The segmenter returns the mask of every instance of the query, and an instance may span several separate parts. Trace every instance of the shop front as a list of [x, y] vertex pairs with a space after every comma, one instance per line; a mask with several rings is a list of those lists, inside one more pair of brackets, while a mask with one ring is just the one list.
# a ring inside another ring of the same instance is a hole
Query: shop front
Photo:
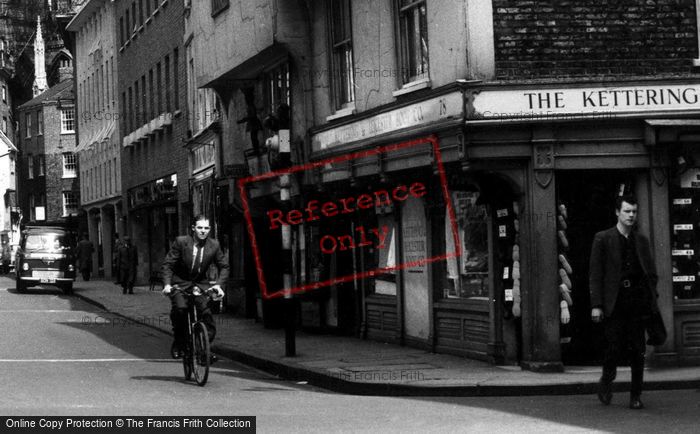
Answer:
[[[504, 154], [473, 166], [468, 157], [464, 87], [456, 84], [437, 89], [422, 99], [386, 107], [381, 112], [318, 129], [312, 132], [312, 160], [318, 162], [338, 158], [343, 160], [321, 165], [312, 191], [323, 190], [324, 199], [342, 204], [354, 199], [359, 207], [365, 199], [368, 208], [347, 213], [344, 219], [334, 219], [333, 225], [321, 221], [312, 223], [306, 243], [309, 272], [312, 277], [320, 275], [320, 280], [355, 276], [325, 290], [329, 300], [318, 317], [332, 325], [328, 318], [338, 318], [338, 327], [353, 327], [356, 334], [364, 338], [404, 344], [435, 351], [459, 354], [500, 363], [517, 360], [520, 343], [520, 329], [512, 315], [512, 288], [520, 286], [520, 274], [527, 261], [517, 253], [526, 236], [520, 233], [518, 216], [523, 206], [527, 164]], [[352, 233], [355, 237], [355, 248], [333, 250], [328, 239]]]
[[177, 194], [178, 182], [176, 173], [146, 183], [128, 190], [127, 195], [128, 215], [131, 239], [138, 250], [137, 284], [144, 284], [159, 272], [163, 260], [171, 244], [178, 235], [178, 209]]
[[639, 202], [638, 230], [650, 239], [658, 275], [659, 304], [669, 335], [666, 344], [648, 351], [656, 363], [697, 363], [700, 347], [698, 338], [700, 307], [695, 283], [698, 273], [695, 257], [698, 247], [694, 233], [700, 221], [695, 217], [697, 173], [693, 144], [700, 138], [700, 124], [696, 119], [699, 110], [700, 86], [694, 82], [655, 81], [535, 87], [531, 86], [477, 85], [468, 91], [466, 161], [471, 168], [490, 165], [495, 160], [508, 159], [518, 166], [522, 182], [511, 176], [523, 189], [519, 202], [521, 276], [520, 297], [520, 340], [517, 360], [525, 367], [537, 370], [558, 370], [565, 364], [599, 364], [602, 353], [602, 328], [591, 322], [588, 283], [588, 266], [593, 235], [615, 224], [615, 197], [628, 193], [636, 194]]

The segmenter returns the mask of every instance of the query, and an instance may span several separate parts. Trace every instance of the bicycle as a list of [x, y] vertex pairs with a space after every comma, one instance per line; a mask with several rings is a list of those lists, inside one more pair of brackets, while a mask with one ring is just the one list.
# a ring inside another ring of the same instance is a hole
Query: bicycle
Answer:
[[[210, 296], [217, 291], [209, 289], [203, 290], [198, 285], [193, 285], [191, 293], [186, 293], [188, 300], [187, 323], [186, 347], [184, 349], [182, 358], [185, 380], [190, 381], [193, 376], [196, 383], [200, 386], [204, 386], [208, 379], [209, 370], [211, 359], [210, 344], [206, 326], [197, 316], [197, 310], [194, 302], [194, 298], [203, 294]], [[171, 349], [171, 355], [176, 358], [175, 349], [175, 343]], [[184, 289], [176, 286], [175, 286], [176, 291]]]

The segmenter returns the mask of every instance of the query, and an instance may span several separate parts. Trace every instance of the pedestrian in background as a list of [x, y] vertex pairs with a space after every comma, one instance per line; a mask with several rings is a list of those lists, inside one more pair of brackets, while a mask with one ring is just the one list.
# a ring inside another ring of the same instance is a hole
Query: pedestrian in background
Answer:
[[85, 281], [89, 281], [92, 268], [92, 257], [94, 250], [93, 243], [88, 238], [87, 234], [83, 233], [80, 240], [77, 245], [76, 252], [77, 261], [76, 266]]
[[630, 409], [640, 409], [644, 407], [641, 400], [646, 347], [645, 342], [645, 326], [653, 312], [658, 312], [656, 285], [658, 279], [647, 238], [638, 233], [635, 227], [638, 213], [638, 203], [634, 196], [627, 195], [618, 197], [615, 210], [618, 221], [616, 226], [596, 234], [593, 242], [590, 259], [590, 277], [591, 316], [593, 323], [603, 322], [606, 345], [603, 364], [603, 370], [599, 385], [598, 398], [605, 405], [609, 405], [612, 398], [612, 383], [616, 377], [617, 367], [624, 356], [629, 356], [631, 371]]
[[136, 247], [132, 244], [129, 236], [124, 236], [119, 248], [118, 253], [119, 283], [120, 282], [122, 286], [123, 294], [133, 294], [133, 289], [135, 281], [138, 262], [138, 255]]
[[3, 241], [1, 255], [2, 259], [1, 270], [3, 274], [8, 274], [10, 269], [11, 260], [12, 254], [12, 250], [9, 241]]
[[119, 234], [115, 233], [114, 237], [112, 257], [112, 274], [114, 278], [114, 284], [121, 285], [120, 277], [119, 254], [119, 250], [123, 242], [120, 239]]

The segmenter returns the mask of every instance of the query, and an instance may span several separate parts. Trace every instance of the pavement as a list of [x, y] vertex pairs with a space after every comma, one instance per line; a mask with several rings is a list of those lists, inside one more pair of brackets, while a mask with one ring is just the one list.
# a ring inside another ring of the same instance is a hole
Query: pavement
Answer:
[[[437, 354], [414, 348], [349, 337], [308, 333], [297, 331], [296, 340], [297, 357], [285, 357], [284, 329], [265, 329], [261, 323], [226, 313], [215, 314], [217, 333], [212, 349], [216, 354], [241, 362], [285, 379], [313, 385], [341, 393], [382, 396], [507, 396], [592, 394], [596, 392], [602, 368], [587, 366], [566, 366], [564, 372], [542, 373], [523, 370], [518, 366], [500, 366], [452, 355]], [[115, 327], [141, 324], [172, 335], [169, 317], [170, 302], [158, 291], [150, 291], [148, 286], [135, 287], [135, 295], [123, 295], [120, 287], [110, 281], [100, 280], [78, 281], [74, 284], [74, 295], [100, 308], [112, 315], [83, 319]], [[647, 367], [645, 374], [645, 390], [655, 390], [700, 388], [700, 366], [694, 367]], [[630, 368], [620, 367], [613, 391], [628, 391], [630, 382]]]

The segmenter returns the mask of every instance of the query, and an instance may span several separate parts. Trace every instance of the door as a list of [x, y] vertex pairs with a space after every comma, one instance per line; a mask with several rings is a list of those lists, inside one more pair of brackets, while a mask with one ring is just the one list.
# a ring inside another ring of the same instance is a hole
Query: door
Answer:
[[616, 224], [615, 202], [622, 189], [626, 193], [633, 192], [633, 173], [615, 170], [578, 170], [557, 173], [557, 206], [564, 205], [566, 212], [566, 229], [562, 228], [561, 222], [557, 222], [557, 230], [562, 231], [570, 247], [565, 250], [560, 247], [559, 253], [565, 256], [571, 267], [571, 297], [574, 304], [569, 308], [571, 320], [569, 324], [561, 325], [562, 349], [562, 359], [565, 364], [582, 365], [592, 364], [597, 365], [601, 361], [604, 342], [601, 324], [595, 324], [590, 320], [589, 269], [590, 252], [595, 234]]

